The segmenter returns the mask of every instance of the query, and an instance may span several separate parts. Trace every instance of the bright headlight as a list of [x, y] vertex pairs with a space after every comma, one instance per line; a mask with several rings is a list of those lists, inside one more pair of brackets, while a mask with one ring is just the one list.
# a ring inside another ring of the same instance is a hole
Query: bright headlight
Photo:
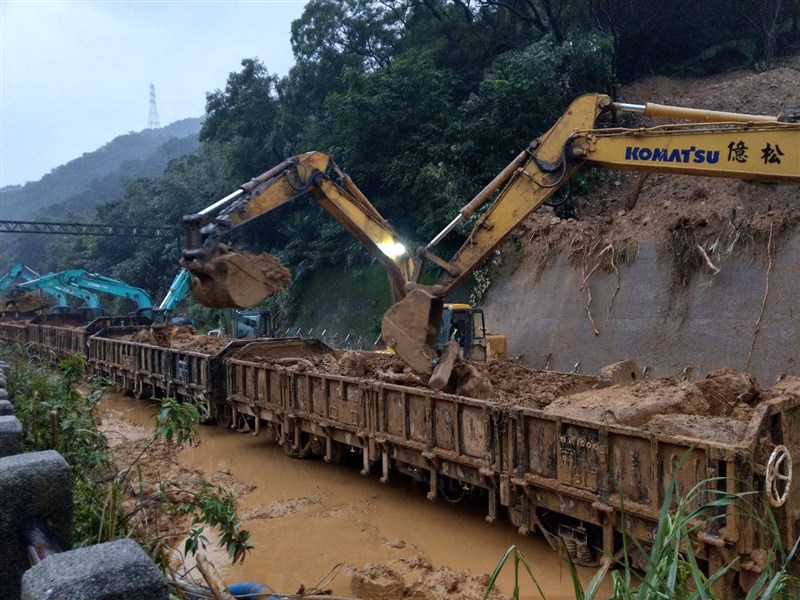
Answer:
[[404, 245], [398, 242], [391, 241], [378, 244], [379, 249], [387, 256], [392, 259], [395, 259], [407, 253], [407, 250]]

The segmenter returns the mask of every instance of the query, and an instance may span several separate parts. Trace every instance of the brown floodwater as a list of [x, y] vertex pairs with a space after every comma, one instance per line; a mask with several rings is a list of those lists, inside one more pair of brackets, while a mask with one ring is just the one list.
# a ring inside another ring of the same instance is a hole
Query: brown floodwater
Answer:
[[[302, 583], [307, 587], [317, 584], [340, 562], [345, 566], [329, 586], [335, 595], [352, 596], [347, 566], [362, 568], [369, 563], [387, 564], [399, 558], [423, 555], [437, 568], [467, 569], [475, 574], [491, 573], [508, 548], [515, 544], [530, 564], [532, 571], [548, 600], [575, 599], [568, 567], [540, 536], [519, 536], [504, 516], [492, 524], [486, 523], [481, 506], [427, 501], [425, 487], [399, 475], [387, 484], [380, 484], [377, 474], [361, 476], [359, 455], [349, 464], [335, 466], [321, 461], [292, 459], [262, 435], [242, 434], [203, 425], [200, 445], [179, 455], [182, 462], [193, 468], [200, 468], [207, 476], [223, 470], [256, 489], [238, 500], [242, 517], [255, 516], [243, 522], [255, 547], [242, 565], [223, 565], [224, 552], [215, 552], [211, 557], [228, 582], [251, 579], [262, 582], [283, 593], [294, 593]], [[107, 400], [108, 408], [134, 423], [150, 425], [158, 405], [113, 394]], [[513, 588], [513, 565], [510, 560], [498, 581], [501, 592], [509, 596]], [[520, 575], [522, 599], [542, 598], [526, 575]], [[594, 575], [594, 569], [578, 569], [585, 587]], [[604, 591], [611, 590], [607, 580]]]

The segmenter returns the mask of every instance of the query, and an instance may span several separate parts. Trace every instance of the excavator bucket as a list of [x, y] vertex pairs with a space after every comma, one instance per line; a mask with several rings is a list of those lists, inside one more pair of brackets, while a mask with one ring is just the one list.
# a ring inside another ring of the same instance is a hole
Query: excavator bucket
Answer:
[[194, 293], [203, 306], [218, 308], [245, 308], [253, 306], [265, 298], [284, 287], [290, 280], [290, 273], [277, 258], [269, 254], [256, 255], [245, 252], [233, 252], [223, 244], [218, 244], [213, 254], [209, 258], [184, 261], [183, 265], [192, 275], [191, 285]]
[[430, 377], [439, 360], [435, 348], [442, 320], [443, 300], [418, 287], [410, 291], [404, 299], [391, 306], [382, 319], [381, 327], [383, 340], [415, 371], [422, 376]]
[[8, 296], [4, 300], [4, 312], [18, 312], [23, 313], [34, 312], [46, 308], [47, 304], [38, 294], [32, 293], [21, 293]]

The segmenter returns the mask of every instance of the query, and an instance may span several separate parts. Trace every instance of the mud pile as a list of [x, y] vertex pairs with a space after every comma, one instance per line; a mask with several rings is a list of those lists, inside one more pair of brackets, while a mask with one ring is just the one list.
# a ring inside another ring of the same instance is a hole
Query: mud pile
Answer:
[[731, 369], [721, 369], [694, 383], [674, 378], [665, 378], [579, 393], [567, 398], [560, 398], [543, 409], [547, 412], [576, 419], [635, 427], [658, 433], [726, 443], [735, 443], [743, 439], [756, 407], [763, 402], [784, 394], [800, 394], [800, 378], [790, 377], [765, 392], [751, 375]]
[[[732, 369], [718, 370], [695, 382], [671, 377], [612, 385], [607, 379], [585, 375], [535, 370], [511, 361], [496, 361], [481, 363], [459, 359], [446, 392], [484, 400], [499, 405], [541, 409], [549, 413], [575, 419], [634, 427], [658, 433], [731, 443], [742, 440], [756, 407], [763, 402], [784, 394], [800, 395], [800, 378], [788, 377], [769, 390], [763, 390], [753, 375]], [[290, 341], [253, 343], [234, 353], [236, 359], [265, 364], [275, 364], [294, 371], [353, 377], [378, 382], [392, 383], [425, 389], [426, 385], [400, 358], [393, 354], [331, 350], [321, 342]]]
[[[489, 574], [476, 575], [467, 570], [456, 570], [446, 567], [436, 569], [422, 554], [392, 561], [386, 565], [368, 564], [361, 569], [350, 567], [351, 589], [354, 597], [364, 600], [401, 600], [408, 598], [419, 600], [470, 600], [483, 597], [490, 578]], [[486, 597], [495, 600], [504, 597], [494, 588]]]
[[48, 305], [40, 294], [25, 292], [18, 294], [5, 296], [2, 300], [3, 311], [12, 313], [14, 312], [25, 313], [38, 311], [47, 307]]
[[[542, 408], [557, 398], [595, 388], [604, 384], [599, 377], [535, 370], [511, 361], [496, 361], [481, 363], [459, 358], [456, 363], [451, 380], [444, 392], [497, 402], [498, 404]], [[317, 341], [289, 340], [252, 343], [232, 354], [234, 359], [264, 364], [275, 364], [300, 372], [310, 372], [350, 377], [427, 389], [427, 385], [404, 361], [394, 354], [370, 352], [336, 351]]]
[[232, 340], [225, 338], [200, 335], [190, 326], [181, 325], [179, 326], [156, 326], [120, 336], [120, 339], [124, 339], [129, 341], [185, 351], [213, 354], [219, 351]]

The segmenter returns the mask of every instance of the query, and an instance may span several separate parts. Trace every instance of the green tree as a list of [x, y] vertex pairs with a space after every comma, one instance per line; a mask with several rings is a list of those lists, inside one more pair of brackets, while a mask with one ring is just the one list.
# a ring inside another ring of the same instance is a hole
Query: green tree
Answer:
[[206, 119], [200, 134], [201, 141], [221, 144], [224, 150], [231, 180], [240, 183], [262, 172], [282, 158], [282, 148], [274, 145], [273, 127], [278, 111], [278, 100], [276, 95], [277, 77], [269, 74], [265, 66], [256, 59], [243, 59], [241, 71], [230, 74], [224, 91], [219, 90], [207, 94]]

